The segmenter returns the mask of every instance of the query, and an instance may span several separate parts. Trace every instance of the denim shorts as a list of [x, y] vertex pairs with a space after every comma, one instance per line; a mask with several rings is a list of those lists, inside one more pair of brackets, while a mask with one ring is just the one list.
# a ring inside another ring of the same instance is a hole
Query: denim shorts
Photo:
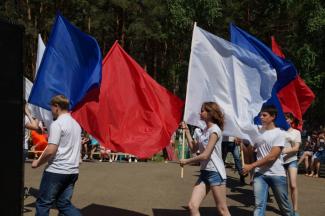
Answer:
[[312, 159], [313, 159], [317, 158], [321, 163], [325, 163], [325, 150], [321, 150], [323, 151], [318, 151], [313, 155]]
[[290, 168], [294, 168], [298, 169], [298, 165], [297, 160], [294, 160], [294, 161], [284, 164], [283, 165], [286, 170], [288, 170]]
[[201, 173], [196, 183], [196, 185], [200, 184], [202, 182], [207, 185], [210, 186], [218, 186], [227, 184], [225, 179], [222, 179], [221, 174], [220, 176], [219, 172], [213, 171], [204, 170], [200, 170]]

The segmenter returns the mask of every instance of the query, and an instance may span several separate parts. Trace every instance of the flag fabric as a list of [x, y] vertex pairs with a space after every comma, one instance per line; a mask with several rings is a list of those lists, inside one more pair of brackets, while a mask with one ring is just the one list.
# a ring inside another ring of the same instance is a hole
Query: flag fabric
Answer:
[[42, 60], [46, 47], [44, 43], [40, 34], [38, 34], [38, 45], [37, 52], [36, 67], [34, 79], [36, 78], [38, 70]]
[[93, 89], [87, 95], [81, 104], [73, 110], [72, 115], [86, 131], [92, 135], [98, 140], [100, 144], [114, 151], [128, 153], [136, 156], [140, 158], [148, 158], [160, 151], [165, 147], [169, 145], [172, 134], [178, 127], [181, 117], [184, 104], [182, 100], [172, 94], [150, 77], [145, 70], [122, 49], [116, 41], [103, 61], [102, 81], [100, 88]]
[[284, 59], [285, 59], [285, 56], [282, 51], [278, 44], [276, 42], [274, 36], [271, 36], [271, 43], [272, 51], [278, 56]]
[[[28, 78], [24, 77], [25, 94], [25, 99], [27, 102], [32, 88], [33, 86], [33, 84]], [[28, 105], [31, 110], [31, 107], [29, 103]]]
[[[34, 117], [43, 122], [45, 127], [48, 129], [53, 120], [52, 114], [50, 111], [35, 105], [31, 104], [29, 104], [30, 109], [33, 117]], [[40, 33], [38, 36], [38, 40], [37, 57], [36, 64], [35, 77], [37, 76], [37, 72], [40, 64], [46, 47], [42, 39]], [[25, 82], [29, 84], [26, 84], [26, 94], [28, 91], [28, 97], [27, 95], [26, 100], [27, 102], [30, 94], [30, 92], [33, 86], [33, 83], [29, 80]], [[27, 87], [28, 85], [28, 89]]]
[[[275, 123], [277, 126], [287, 130], [289, 127], [288, 123], [287, 123], [277, 94], [281, 89], [287, 85], [293, 80], [297, 77], [297, 71], [293, 64], [289, 61], [283, 59], [272, 52], [272, 50], [256, 38], [233, 24], [230, 24], [231, 40], [232, 43], [236, 44], [241, 47], [248, 50], [265, 59], [269, 63], [271, 67], [275, 69], [277, 73], [277, 80], [273, 88], [272, 93], [272, 97], [265, 104], [272, 104], [276, 106], [278, 113]], [[256, 119], [256, 123], [261, 123], [259, 118], [257, 115]]]
[[[311, 104], [315, 97], [314, 93], [312, 91], [305, 83], [298, 73], [298, 76], [293, 80], [279, 91], [277, 95], [281, 103], [282, 108], [284, 112], [291, 112], [295, 118], [297, 118], [299, 121], [298, 125], [291, 125], [295, 128], [301, 130], [303, 125], [302, 117]], [[285, 56], [276, 42], [274, 37], [272, 35], [271, 39], [272, 43], [272, 51], [277, 55], [285, 59]]]
[[192, 45], [189, 65], [188, 78], [188, 82], [186, 98], [184, 120], [188, 123], [202, 128], [206, 125], [199, 119], [199, 113], [203, 102], [212, 101], [218, 103], [223, 110], [225, 117], [224, 135], [234, 136], [253, 141], [258, 133], [257, 127], [254, 123], [254, 117], [259, 113], [263, 103], [271, 97], [272, 88], [276, 80], [276, 72], [264, 59], [257, 55], [210, 33], [196, 26], [193, 31]]
[[101, 63], [102, 59], [100, 50], [97, 41], [90, 36], [82, 32], [77, 28], [71, 24], [62, 16], [58, 14], [43, 56], [29, 100], [29, 102], [40, 107], [50, 110], [50, 101], [53, 96], [60, 94], [64, 95], [70, 100], [69, 108], [70, 110], [76, 106], [84, 97], [89, 90], [94, 87], [99, 86], [101, 79]]

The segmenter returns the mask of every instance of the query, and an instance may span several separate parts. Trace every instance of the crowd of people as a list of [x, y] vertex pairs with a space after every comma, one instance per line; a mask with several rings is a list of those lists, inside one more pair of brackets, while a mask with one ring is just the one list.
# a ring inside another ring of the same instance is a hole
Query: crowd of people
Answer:
[[[259, 137], [251, 143], [236, 137], [223, 136], [224, 120], [224, 114], [218, 104], [214, 102], [206, 102], [202, 104], [200, 118], [206, 123], [206, 128], [201, 129], [197, 128], [191, 135], [188, 125], [183, 121], [179, 127], [183, 129], [192, 156], [178, 160], [181, 166], [200, 163], [200, 175], [195, 185], [188, 205], [191, 215], [200, 215], [199, 210], [200, 205], [207, 194], [211, 190], [219, 215], [230, 215], [226, 201], [226, 176], [225, 161], [228, 152], [232, 153], [241, 184], [245, 184], [245, 177], [250, 173], [255, 199], [254, 215], [264, 215], [267, 203], [269, 188], [271, 188], [282, 215], [298, 215], [298, 196], [297, 177], [299, 164], [304, 162], [307, 176], [319, 177], [320, 164], [325, 162], [324, 130], [314, 132], [302, 143], [300, 131], [291, 127], [286, 131], [282, 130], [275, 125], [274, 121], [277, 115], [277, 109], [273, 106], [264, 106], [260, 113], [262, 125], [259, 129]], [[92, 136], [83, 130], [68, 112], [69, 101], [65, 96], [59, 95], [52, 98], [51, 109], [54, 120], [49, 129], [49, 134], [38, 120], [33, 118], [27, 105], [25, 105], [25, 125], [26, 133], [24, 147], [25, 157], [27, 157], [28, 148], [28, 133], [32, 137], [33, 143], [32, 149], [42, 153], [33, 160], [32, 167], [36, 169], [47, 162], [40, 185], [39, 194], [36, 204], [36, 215], [48, 215], [50, 207], [55, 203], [61, 214], [68, 215], [80, 215], [79, 211], [72, 205], [71, 200], [73, 189], [78, 178], [80, 162], [84, 160], [93, 160], [95, 152], [99, 152], [99, 161], [116, 161], [119, 154], [103, 146]], [[291, 113], [285, 113], [286, 120], [290, 126], [296, 120]], [[129, 154], [126, 159], [131, 163], [132, 157], [136, 163], [137, 158]], [[302, 145], [303, 150], [299, 159], [297, 156]], [[176, 144], [173, 140], [177, 138], [174, 134], [171, 144]]]

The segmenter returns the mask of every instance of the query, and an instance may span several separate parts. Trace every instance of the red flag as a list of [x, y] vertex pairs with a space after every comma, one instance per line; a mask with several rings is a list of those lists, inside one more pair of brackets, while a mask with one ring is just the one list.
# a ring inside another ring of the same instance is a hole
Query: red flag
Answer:
[[168, 145], [173, 132], [177, 129], [179, 122], [181, 121], [184, 102], [160, 85], [148, 75], [146, 71], [121, 48], [116, 41], [103, 61], [101, 86], [90, 91], [84, 100], [72, 113], [72, 115], [86, 131], [92, 135], [104, 146], [115, 151], [129, 153], [141, 158], [148, 158]]
[[[311, 104], [315, 97], [314, 93], [312, 91], [305, 83], [301, 77], [298, 74], [297, 77], [279, 91], [277, 95], [280, 101], [282, 108], [284, 112], [291, 112], [299, 121], [299, 125], [293, 125], [293, 127], [297, 129], [302, 130], [302, 123], [303, 125], [302, 118], [303, 114], [305, 113]], [[276, 42], [274, 36], [271, 37], [272, 43], [272, 51], [280, 57], [285, 58], [285, 57], [280, 48]]]

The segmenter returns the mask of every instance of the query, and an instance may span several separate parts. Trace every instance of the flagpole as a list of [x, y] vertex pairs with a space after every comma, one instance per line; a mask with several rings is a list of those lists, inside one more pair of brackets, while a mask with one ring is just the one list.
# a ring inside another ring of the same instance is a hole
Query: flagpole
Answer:
[[[182, 129], [182, 151], [181, 158], [184, 159], [185, 153], [185, 129]], [[184, 176], [184, 167], [181, 167], [181, 178], [185, 177]]]
[[243, 142], [241, 142], [240, 145], [240, 154], [241, 158], [242, 168], [245, 164], [244, 157], [243, 146], [242, 148]]
[[[241, 140], [240, 147], [240, 153], [242, 168], [243, 168], [245, 164], [244, 155], [243, 149], [243, 145], [244, 145], [242, 141]], [[245, 175], [243, 176], [245, 177], [249, 175], [247, 174]]]
[[[184, 159], [184, 154], [185, 148], [184, 150], [185, 144], [185, 132], [183, 128], [182, 132], [183, 130], [183, 135], [182, 152], [182, 159]], [[192, 38], [191, 47], [192, 49], [192, 45], [194, 40], [194, 31], [197, 25], [197, 22], [194, 22], [193, 29]], [[184, 122], [185, 113], [186, 109], [185, 108], [187, 103], [188, 98], [189, 97], [185, 96], [185, 105], [184, 110], [185, 110], [183, 116], [183, 120]], [[181, 178], [183, 178], [184, 174], [184, 169], [185, 168], [181, 167]], [[191, 61], [192, 51], [191, 52], [189, 61], [189, 65], [191, 65]], [[190, 72], [190, 68], [189, 66], [188, 75], [188, 79], [189, 81]], [[186, 94], [187, 96], [188, 88], [188, 84], [186, 87]]]

